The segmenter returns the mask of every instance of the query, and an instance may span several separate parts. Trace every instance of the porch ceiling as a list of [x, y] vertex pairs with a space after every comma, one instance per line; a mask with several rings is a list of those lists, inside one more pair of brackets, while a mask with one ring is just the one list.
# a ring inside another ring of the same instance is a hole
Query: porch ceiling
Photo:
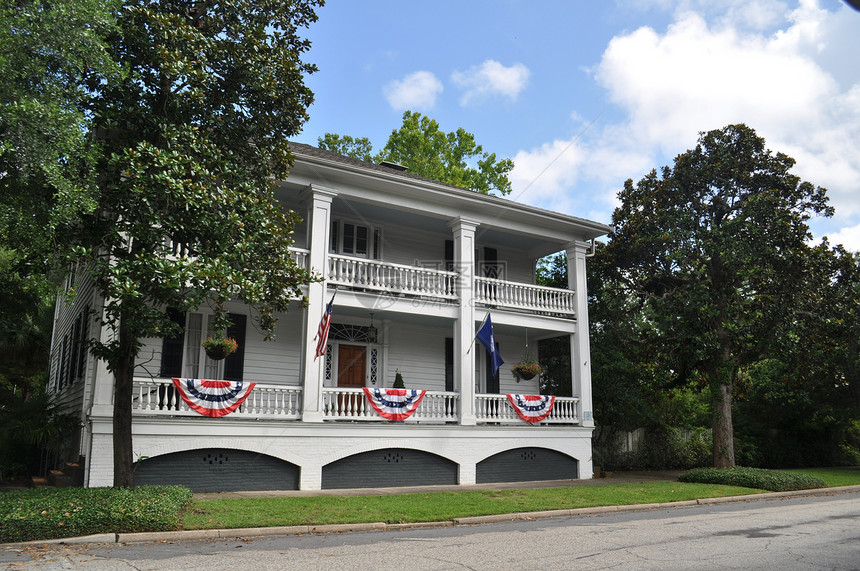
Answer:
[[[419, 231], [434, 233], [449, 237], [453, 235], [448, 225], [449, 220], [441, 217], [435, 217], [429, 212], [391, 208], [375, 203], [371, 203], [337, 197], [333, 202], [333, 214], [353, 218], [373, 224], [405, 226]], [[564, 244], [536, 237], [537, 236], [486, 226], [479, 226], [476, 231], [476, 244], [481, 245], [488, 245], [527, 251], [536, 259], [563, 250]], [[504, 224], [504, 220], [499, 219], [498, 224]]]

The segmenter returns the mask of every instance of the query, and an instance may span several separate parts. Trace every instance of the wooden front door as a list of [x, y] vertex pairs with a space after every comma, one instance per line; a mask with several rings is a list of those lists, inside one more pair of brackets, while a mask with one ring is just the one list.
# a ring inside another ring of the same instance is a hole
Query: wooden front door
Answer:
[[[366, 348], [362, 346], [340, 345], [338, 351], [338, 364], [337, 387], [342, 388], [362, 388], [365, 384], [366, 356]], [[338, 404], [340, 415], [349, 416], [359, 414], [363, 411], [364, 396], [362, 392], [357, 394], [339, 395]]]

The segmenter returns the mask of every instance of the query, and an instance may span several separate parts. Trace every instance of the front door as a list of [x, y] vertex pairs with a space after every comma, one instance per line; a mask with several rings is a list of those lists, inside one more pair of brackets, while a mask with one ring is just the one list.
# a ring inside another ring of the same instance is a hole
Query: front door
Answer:
[[[362, 388], [365, 384], [366, 348], [362, 346], [339, 345], [338, 356], [338, 366], [337, 387], [342, 388]], [[364, 396], [362, 392], [339, 395], [338, 402], [340, 416], [348, 416], [360, 414], [363, 408]]]

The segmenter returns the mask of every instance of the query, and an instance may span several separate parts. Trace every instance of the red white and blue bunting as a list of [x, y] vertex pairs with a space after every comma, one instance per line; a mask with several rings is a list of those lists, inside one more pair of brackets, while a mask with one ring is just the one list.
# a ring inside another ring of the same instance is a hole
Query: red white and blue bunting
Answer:
[[555, 396], [528, 395], [520, 394], [506, 394], [507, 398], [510, 403], [520, 418], [527, 422], [532, 423], [540, 422], [549, 416], [554, 405]]
[[373, 409], [385, 419], [393, 421], [401, 421], [410, 417], [415, 411], [426, 394], [426, 390], [382, 388], [370, 388], [364, 387], [364, 392]]
[[246, 399], [257, 383], [246, 383], [242, 381], [233, 381], [172, 378], [173, 382], [182, 398], [190, 408], [202, 415], [210, 417], [218, 417], [226, 415], [236, 410]]

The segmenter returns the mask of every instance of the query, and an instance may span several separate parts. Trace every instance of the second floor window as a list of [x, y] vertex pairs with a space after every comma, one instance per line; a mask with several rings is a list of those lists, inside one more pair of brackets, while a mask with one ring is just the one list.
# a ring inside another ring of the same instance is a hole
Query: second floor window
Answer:
[[334, 253], [357, 257], [377, 259], [381, 258], [381, 230], [371, 226], [359, 224], [349, 221], [333, 220], [331, 229], [330, 250]]

